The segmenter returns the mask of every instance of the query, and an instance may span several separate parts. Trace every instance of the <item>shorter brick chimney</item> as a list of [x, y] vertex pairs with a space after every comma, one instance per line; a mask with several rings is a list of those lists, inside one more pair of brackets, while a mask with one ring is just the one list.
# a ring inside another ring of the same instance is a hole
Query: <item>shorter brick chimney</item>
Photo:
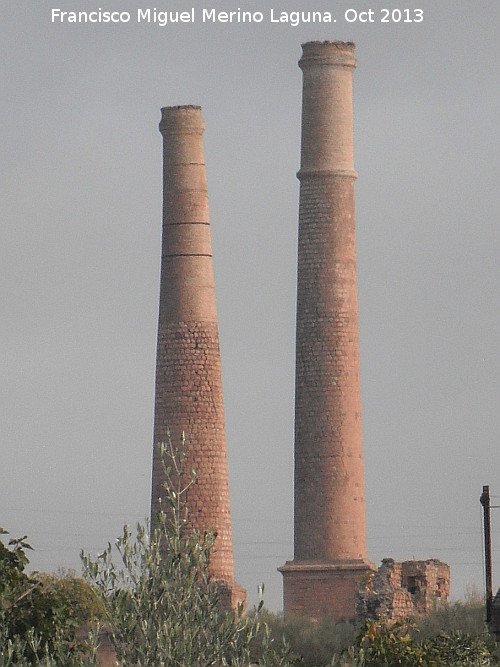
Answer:
[[[206, 177], [202, 136], [204, 125], [200, 107], [196, 106], [163, 107], [160, 128], [163, 139], [163, 231], [156, 373], [154, 443], [166, 442], [170, 436], [175, 447], [185, 435], [186, 468], [196, 470], [196, 481], [188, 493], [189, 518], [192, 525], [202, 531], [210, 529], [217, 533], [209, 571], [218, 580], [228, 603], [234, 607], [245, 600], [246, 592], [234, 581], [234, 571], [222, 383]], [[153, 462], [151, 520], [153, 526], [158, 513], [163, 481], [163, 470], [155, 447]]]

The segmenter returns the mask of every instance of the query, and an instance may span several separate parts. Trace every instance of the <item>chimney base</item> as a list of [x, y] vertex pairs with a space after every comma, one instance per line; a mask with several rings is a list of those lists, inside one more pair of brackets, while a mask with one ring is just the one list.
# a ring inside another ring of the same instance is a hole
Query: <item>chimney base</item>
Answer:
[[243, 613], [246, 613], [247, 607], [247, 596], [246, 589], [235, 581], [230, 582], [226, 581], [218, 580], [217, 583], [221, 602], [223, 607], [228, 610], [238, 611], [240, 606], [242, 606]]
[[368, 561], [362, 560], [347, 560], [327, 563], [289, 561], [278, 569], [283, 574], [284, 607], [285, 621], [294, 618], [308, 618], [316, 623], [325, 617], [333, 618], [335, 621], [354, 620], [356, 615], [355, 603], [358, 591], [363, 582], [371, 577], [376, 569], [374, 565]]

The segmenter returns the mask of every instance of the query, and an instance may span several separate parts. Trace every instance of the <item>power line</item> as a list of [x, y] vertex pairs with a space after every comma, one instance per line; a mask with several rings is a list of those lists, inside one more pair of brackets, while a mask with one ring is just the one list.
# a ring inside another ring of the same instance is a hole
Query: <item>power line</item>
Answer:
[[[78, 510], [72, 510], [50, 509], [51, 510], [36, 508], [3, 508], [3, 512], [17, 512], [43, 514], [46, 515], [48, 514], [86, 516], [111, 517], [115, 517], [132, 516], [139, 517], [135, 510], [130, 512], [124, 511], [119, 513], [117, 512], [104, 512], [100, 511], [98, 512]], [[144, 516], [140, 514], [140, 518], [144, 518]]]

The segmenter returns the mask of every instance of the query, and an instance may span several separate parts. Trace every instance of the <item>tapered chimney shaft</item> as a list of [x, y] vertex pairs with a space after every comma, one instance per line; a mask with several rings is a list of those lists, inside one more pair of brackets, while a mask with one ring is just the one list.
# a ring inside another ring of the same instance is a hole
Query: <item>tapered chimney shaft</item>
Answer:
[[305, 44], [299, 65], [303, 72], [303, 92], [299, 219], [296, 348], [294, 534], [294, 561], [280, 568], [284, 576], [284, 606], [286, 616], [354, 618], [358, 580], [373, 567], [367, 562], [361, 415], [355, 234], [353, 135], [352, 76], [356, 63], [353, 44], [341, 42], [311, 42]]
[[[196, 471], [196, 480], [187, 495], [190, 524], [200, 530], [213, 529], [217, 534], [210, 565], [211, 575], [221, 581], [233, 606], [244, 599], [245, 593], [234, 581], [232, 539], [221, 370], [205, 166], [202, 136], [204, 124], [200, 108], [195, 106], [163, 107], [160, 128], [163, 139], [163, 224], [160, 299], [157, 350], [154, 443], [167, 442], [170, 437], [174, 447], [179, 446], [185, 433], [186, 469]], [[156, 446], [153, 461], [151, 520], [154, 525], [160, 506], [164, 477]]]

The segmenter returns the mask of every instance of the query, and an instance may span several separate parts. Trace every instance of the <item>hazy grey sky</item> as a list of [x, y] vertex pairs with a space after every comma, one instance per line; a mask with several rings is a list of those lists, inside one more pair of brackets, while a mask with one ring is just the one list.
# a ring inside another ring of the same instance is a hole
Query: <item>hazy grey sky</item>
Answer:
[[[462, 596], [468, 584], [483, 588], [479, 494], [485, 483], [500, 497], [500, 307], [500, 237], [498, 217], [500, 82], [498, 25], [500, 10], [496, 1], [326, 2], [270, 4], [256, 1], [168, 4], [110, 0], [0, 0], [0, 125], [2, 152], [0, 259], [1, 416], [0, 524], [16, 535], [28, 533], [34, 548], [34, 568], [79, 567], [79, 548], [95, 552], [120, 533], [122, 524], [145, 518], [149, 509], [161, 223], [161, 137], [157, 129], [162, 105], [200, 104], [206, 122], [205, 141], [224, 385], [236, 571], [254, 603], [258, 583], [265, 582], [268, 607], [281, 608], [282, 583], [276, 568], [292, 557], [295, 281], [301, 96], [300, 43], [316, 39], [354, 40], [359, 64], [354, 78], [358, 275], [364, 439], [369, 557], [377, 563], [385, 556], [399, 559], [439, 557], [452, 565], [452, 594]], [[131, 23], [82, 25], [51, 23], [51, 9], [89, 10], [98, 8], [131, 12]], [[195, 24], [137, 24], [137, 8], [195, 9]], [[261, 24], [202, 24], [201, 8], [263, 11]], [[333, 12], [336, 24], [270, 24], [269, 9], [275, 12], [310, 9]], [[422, 23], [380, 23], [382, 7], [424, 9]], [[493, 513], [494, 584], [500, 585], [500, 515]], [[374, 23], [347, 23], [344, 11], [374, 9]]]

